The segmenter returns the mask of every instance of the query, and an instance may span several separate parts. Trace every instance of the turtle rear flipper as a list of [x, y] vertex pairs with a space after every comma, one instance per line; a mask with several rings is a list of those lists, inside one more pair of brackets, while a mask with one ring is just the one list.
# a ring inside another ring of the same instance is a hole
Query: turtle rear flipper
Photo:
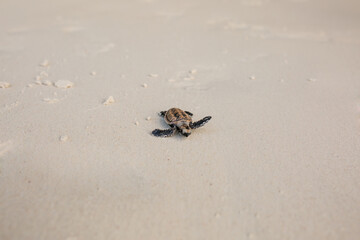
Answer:
[[171, 128], [169, 129], [163, 130], [157, 129], [153, 130], [152, 133], [154, 136], [161, 137], [170, 137], [174, 135], [175, 133], [176, 128], [175, 130], [175, 128]]
[[195, 129], [201, 127], [205, 124], [213, 117], [209, 116], [206, 116], [208, 117], [205, 117], [202, 119], [196, 122], [190, 124], [190, 128]]

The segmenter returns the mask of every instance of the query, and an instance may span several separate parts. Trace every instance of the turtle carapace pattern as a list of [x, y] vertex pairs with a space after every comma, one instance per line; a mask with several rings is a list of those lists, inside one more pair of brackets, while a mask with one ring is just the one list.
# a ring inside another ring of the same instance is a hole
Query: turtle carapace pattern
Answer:
[[171, 137], [177, 132], [186, 137], [187, 137], [191, 134], [191, 130], [194, 129], [201, 127], [209, 121], [212, 117], [210, 116], [205, 117], [197, 122], [193, 122], [191, 117], [194, 115], [190, 112], [181, 110], [182, 109], [176, 108], [172, 108], [168, 110], [160, 112], [160, 116], [164, 117], [165, 122], [170, 126], [170, 128], [165, 130], [156, 129], [152, 131], [152, 135], [159, 137]]

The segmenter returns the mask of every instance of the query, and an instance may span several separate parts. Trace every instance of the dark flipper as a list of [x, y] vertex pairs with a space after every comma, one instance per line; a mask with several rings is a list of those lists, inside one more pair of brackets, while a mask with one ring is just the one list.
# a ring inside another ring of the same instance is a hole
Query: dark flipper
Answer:
[[206, 116], [208, 117], [205, 117], [202, 119], [196, 122], [190, 124], [190, 128], [195, 129], [201, 127], [205, 124], [213, 117], [209, 116]]
[[167, 111], [162, 111], [158, 114], [163, 117], [164, 117]]
[[189, 112], [190, 111], [186, 111], [184, 112], [190, 116], [193, 116], [193, 113]]
[[159, 137], [170, 137], [174, 135], [175, 133], [176, 128], [175, 130], [175, 128], [171, 128], [169, 129], [163, 130], [157, 129], [153, 130], [152, 133], [154, 136]]

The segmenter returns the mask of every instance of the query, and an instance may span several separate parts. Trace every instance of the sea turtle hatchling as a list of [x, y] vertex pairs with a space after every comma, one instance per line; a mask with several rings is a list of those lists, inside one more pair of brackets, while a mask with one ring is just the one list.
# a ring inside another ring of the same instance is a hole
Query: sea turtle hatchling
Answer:
[[159, 137], [169, 137], [174, 135], [176, 131], [177, 131], [184, 136], [187, 137], [191, 134], [191, 130], [194, 129], [198, 128], [202, 126], [208, 122], [211, 118], [211, 116], [204, 117], [204, 118], [196, 122], [193, 122], [191, 117], [194, 115], [190, 112], [181, 110], [182, 109], [176, 108], [172, 108], [166, 111], [161, 111], [159, 115], [163, 117], [164, 117], [165, 122], [172, 128], [164, 130], [156, 129], [152, 131], [152, 135]]

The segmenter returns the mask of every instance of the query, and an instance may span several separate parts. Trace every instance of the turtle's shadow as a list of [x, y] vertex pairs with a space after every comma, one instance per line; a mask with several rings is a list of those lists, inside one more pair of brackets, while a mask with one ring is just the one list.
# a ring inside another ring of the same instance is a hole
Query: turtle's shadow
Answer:
[[159, 120], [158, 121], [160, 122], [162, 130], [163, 129], [167, 129], [171, 127], [165, 122], [165, 121], [163, 117], [159, 117]]

